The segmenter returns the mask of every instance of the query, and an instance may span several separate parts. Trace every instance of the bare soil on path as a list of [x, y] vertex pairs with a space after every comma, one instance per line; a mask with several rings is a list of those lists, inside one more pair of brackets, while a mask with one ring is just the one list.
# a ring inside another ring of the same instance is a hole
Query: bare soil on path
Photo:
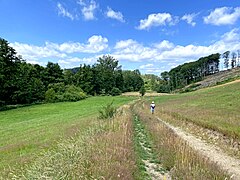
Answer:
[[174, 133], [184, 140], [193, 148], [202, 155], [202, 156], [207, 158], [219, 166], [220, 168], [221, 169], [229, 174], [232, 180], [240, 180], [240, 159], [235, 158], [230, 156], [225, 153], [219, 148], [217, 146], [211, 145], [204, 141], [189, 133], [188, 133], [177, 127], [175, 127], [164, 121], [159, 118], [156, 119], [158, 119], [160, 123], [162, 123], [168, 128], [174, 131]]

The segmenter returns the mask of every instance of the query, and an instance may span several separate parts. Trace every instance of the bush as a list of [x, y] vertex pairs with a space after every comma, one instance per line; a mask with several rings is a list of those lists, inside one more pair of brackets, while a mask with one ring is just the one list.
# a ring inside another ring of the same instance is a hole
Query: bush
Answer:
[[60, 93], [64, 93], [65, 92], [65, 88], [66, 88], [64, 83], [60, 82], [62, 83], [56, 83], [50, 84], [48, 85], [48, 89], [52, 89], [50, 88], [54, 89], [55, 92]]
[[48, 89], [45, 95], [45, 101], [48, 102], [56, 102], [71, 101], [73, 102], [81, 100], [86, 98], [87, 97], [86, 95], [80, 87], [77, 87], [73, 85], [63, 86], [63, 83], [55, 83], [57, 84], [52, 84], [48, 87], [51, 89]]
[[122, 92], [117, 88], [115, 87], [111, 90], [110, 94], [113, 96], [116, 96], [121, 95]]
[[156, 88], [158, 93], [169, 93], [170, 91], [170, 86], [166, 84], [165, 86], [165, 84], [161, 84], [158, 88]]
[[66, 92], [65, 94], [64, 92], [64, 101], [72, 101], [73, 102], [81, 100], [86, 98], [86, 97], [85, 93], [81, 92], [77, 92], [73, 93]]
[[146, 92], [146, 90], [144, 86], [142, 86], [139, 91], [139, 93], [142, 95], [140, 96], [144, 96]]
[[116, 107], [113, 106], [113, 100], [112, 102], [103, 107], [100, 111], [99, 109], [99, 119], [106, 119], [113, 118], [116, 112]]
[[45, 94], [45, 101], [48, 102], [56, 102], [56, 93], [53, 88], [51, 88], [47, 90]]
[[80, 87], [77, 87], [73, 85], [69, 85], [71, 86], [67, 86], [66, 90], [64, 94], [64, 100], [67, 101], [78, 101], [86, 98], [86, 95]]

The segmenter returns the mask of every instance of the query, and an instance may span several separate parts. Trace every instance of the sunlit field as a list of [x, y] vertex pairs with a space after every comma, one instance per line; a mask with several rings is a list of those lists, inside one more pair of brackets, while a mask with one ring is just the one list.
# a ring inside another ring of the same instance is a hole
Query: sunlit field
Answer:
[[35, 157], [49, 149], [54, 149], [57, 142], [73, 136], [80, 135], [93, 124], [95, 123], [99, 109], [108, 103], [113, 102], [116, 107], [127, 103], [136, 98], [132, 97], [120, 97], [93, 97], [77, 102], [69, 102], [49, 104], [36, 105], [0, 112], [0, 147], [0, 160], [1, 158], [0, 169], [1, 175], [5, 175], [9, 173], [9, 170], [17, 168], [17, 169], [26, 164], [28, 164], [35, 159]]
[[231, 84], [218, 86], [211, 88], [202, 89], [194, 92], [182, 94], [178, 94], [170, 96], [164, 96], [153, 98], [156, 102], [157, 106], [156, 112], [163, 114], [167, 114], [183, 120], [191, 121], [204, 127], [205, 127], [222, 132], [222, 133], [234, 138], [240, 138], [240, 115], [239, 111], [240, 107], [240, 90], [240, 82], [236, 82]]

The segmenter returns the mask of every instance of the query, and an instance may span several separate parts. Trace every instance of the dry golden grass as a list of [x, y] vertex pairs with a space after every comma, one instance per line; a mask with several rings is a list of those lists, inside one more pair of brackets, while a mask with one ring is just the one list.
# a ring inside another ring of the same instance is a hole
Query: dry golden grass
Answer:
[[79, 136], [74, 136], [66, 140], [59, 142], [57, 148], [49, 151], [41, 156], [32, 164], [19, 171], [12, 172], [9, 178], [14, 179], [133, 179], [136, 170], [135, 161], [135, 157], [133, 149], [132, 134], [132, 116], [128, 106], [126, 106], [118, 111], [116, 117], [113, 119], [100, 120], [94, 119], [95, 125], [91, 126], [86, 133]]
[[239, 120], [240, 116], [239, 111], [240, 105], [239, 101], [240, 93], [239, 89], [240, 87], [240, 81], [235, 81], [234, 83], [230, 83], [222, 86], [222, 85], [212, 88], [208, 88], [189, 93], [170, 96], [155, 97], [155, 102], [157, 105], [158, 111], [177, 117], [181, 120], [186, 120], [194, 123], [203, 127], [217, 131], [231, 138], [240, 139], [240, 122]]
[[[147, 97], [152, 97], [161, 96], [170, 95], [172, 94], [164, 93], [150, 92], [146, 92], [144, 96]], [[127, 93], [123, 93], [122, 96], [139, 96], [140, 97], [141, 96], [139, 92], [125, 92]]]
[[187, 143], [177, 136], [172, 130], [167, 128], [164, 124], [162, 124], [156, 119], [154, 115], [151, 115], [148, 107], [142, 103], [138, 103], [140, 104], [135, 105], [134, 111], [138, 114], [146, 126], [146, 128], [150, 133], [155, 144], [155, 151], [158, 152], [157, 156], [165, 168], [171, 171], [171, 175], [173, 179], [182, 179], [186, 180], [195, 179], [224, 179], [229, 177], [223, 172], [214, 164], [204, 157], [203, 157], [191, 148]]

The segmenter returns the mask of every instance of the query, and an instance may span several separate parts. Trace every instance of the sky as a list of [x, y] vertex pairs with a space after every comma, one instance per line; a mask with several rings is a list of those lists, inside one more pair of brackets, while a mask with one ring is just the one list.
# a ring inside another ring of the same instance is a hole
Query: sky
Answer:
[[[0, 37], [8, 41], [11, 46], [29, 63], [45, 66], [49, 62], [57, 63], [63, 68], [69, 68], [78, 67], [82, 64], [88, 64], [92, 65], [96, 63], [98, 58], [108, 54], [118, 60], [123, 70], [132, 70], [139, 69], [142, 74], [151, 74], [160, 75], [161, 72], [168, 71], [181, 64], [197, 60], [201, 57], [216, 53], [223, 53], [226, 51], [235, 51], [240, 50], [240, 0], [119, 0], [6, 0], [0, 0]], [[223, 68], [222, 64], [219, 69]]]

